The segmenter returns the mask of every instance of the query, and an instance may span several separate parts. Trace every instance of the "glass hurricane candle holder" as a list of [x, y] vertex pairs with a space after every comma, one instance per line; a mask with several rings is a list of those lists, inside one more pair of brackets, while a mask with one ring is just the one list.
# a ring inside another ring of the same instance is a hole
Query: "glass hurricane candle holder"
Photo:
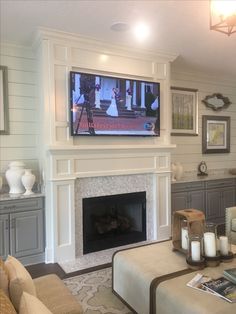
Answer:
[[212, 223], [206, 223], [203, 237], [204, 239], [204, 255], [207, 257], [214, 257], [217, 255], [216, 238], [216, 224]]
[[221, 259], [221, 261], [225, 262], [229, 262], [232, 261], [233, 257], [233, 253], [231, 251], [231, 244], [230, 240], [227, 236], [221, 235], [218, 239], [219, 247], [219, 251]]
[[181, 248], [185, 250], [188, 250], [188, 227], [187, 220], [183, 219], [182, 221], [181, 219]]
[[195, 234], [189, 236], [188, 254], [187, 255], [186, 261], [190, 268], [195, 269], [200, 269], [204, 268], [205, 264], [205, 260], [202, 255], [203, 252], [202, 237], [203, 236]]
[[206, 223], [203, 237], [204, 241], [204, 256], [206, 261], [206, 265], [212, 267], [218, 266], [220, 262], [220, 255], [217, 250], [217, 241], [216, 224], [212, 223]]

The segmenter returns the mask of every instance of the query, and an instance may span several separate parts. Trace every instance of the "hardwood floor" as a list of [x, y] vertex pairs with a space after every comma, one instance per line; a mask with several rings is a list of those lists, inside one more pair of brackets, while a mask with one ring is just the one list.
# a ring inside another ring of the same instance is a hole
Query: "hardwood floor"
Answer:
[[41, 276], [51, 274], [55, 274], [62, 279], [65, 278], [66, 273], [64, 271], [59, 265], [60, 264], [55, 263], [49, 264], [42, 263], [38, 264], [26, 266], [26, 268], [30, 274], [32, 278], [36, 278]]
[[26, 268], [30, 274], [32, 278], [36, 278], [42, 276], [50, 274], [55, 274], [61, 279], [69, 278], [72, 277], [87, 273], [101, 269], [109, 267], [111, 267], [111, 263], [109, 263], [81, 270], [70, 273], [65, 273], [63, 269], [61, 268], [59, 264], [55, 263], [49, 264], [41, 263], [39, 264], [38, 264], [26, 266]]

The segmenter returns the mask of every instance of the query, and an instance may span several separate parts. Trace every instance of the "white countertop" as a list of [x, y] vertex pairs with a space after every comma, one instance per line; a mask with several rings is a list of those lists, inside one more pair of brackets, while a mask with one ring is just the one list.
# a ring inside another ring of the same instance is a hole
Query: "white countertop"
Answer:
[[16, 194], [12, 194], [6, 193], [0, 194], [0, 201], [16, 200], [21, 199], [26, 199], [31, 198], [42, 197], [45, 195], [43, 194], [38, 192], [34, 192], [36, 193], [30, 195]]
[[199, 181], [203, 181], [216, 180], [223, 179], [236, 178], [236, 175], [233, 175], [229, 173], [225, 173], [217, 174], [215, 173], [204, 176], [198, 176], [196, 172], [194, 173], [190, 173], [186, 175], [182, 175], [184, 176], [179, 180], [170, 182], [173, 184], [180, 183], [194, 182]]

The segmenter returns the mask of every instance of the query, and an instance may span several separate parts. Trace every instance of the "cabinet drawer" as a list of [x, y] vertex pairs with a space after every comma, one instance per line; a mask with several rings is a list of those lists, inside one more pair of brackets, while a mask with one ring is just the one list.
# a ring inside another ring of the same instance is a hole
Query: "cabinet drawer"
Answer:
[[196, 181], [198, 182], [192, 182], [176, 183], [172, 183], [171, 188], [172, 192], [182, 192], [194, 190], [199, 190], [204, 189], [204, 182], [200, 182]]
[[235, 185], [235, 180], [232, 178], [228, 179], [221, 179], [209, 181], [206, 182], [206, 187], [207, 189], [214, 188], [218, 188], [222, 187], [231, 186]]
[[12, 200], [1, 202], [0, 203], [0, 212], [3, 213], [15, 212], [24, 210], [24, 211], [43, 208], [43, 199], [42, 197], [40, 198], [36, 198], [22, 199]]

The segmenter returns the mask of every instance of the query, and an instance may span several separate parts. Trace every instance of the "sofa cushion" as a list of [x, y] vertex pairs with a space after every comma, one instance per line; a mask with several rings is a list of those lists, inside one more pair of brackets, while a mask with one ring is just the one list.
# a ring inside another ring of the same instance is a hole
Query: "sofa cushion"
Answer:
[[7, 269], [5, 265], [5, 264], [1, 258], [0, 259], [0, 290], [1, 288], [8, 297], [9, 295], [9, 289], [8, 291], [9, 283], [9, 278]]
[[236, 218], [232, 219], [232, 231], [235, 231], [236, 233]]
[[2, 289], [0, 289], [0, 313], [3, 314], [16, 314], [16, 312], [13, 305], [12, 304], [10, 300], [7, 295], [6, 295]]
[[19, 308], [19, 306], [20, 301], [23, 291], [24, 291], [34, 296], [36, 296], [36, 290], [32, 279], [30, 275], [23, 265], [15, 258], [11, 256], [8, 256], [7, 261], [6, 259], [5, 265], [7, 268], [10, 280], [9, 285], [10, 298], [17, 312]]
[[76, 299], [70, 292], [68, 288], [64, 285], [63, 281], [56, 275], [52, 274], [53, 275], [48, 275], [37, 278], [33, 280], [36, 288], [37, 296], [46, 306], [53, 314], [82, 314], [83, 312], [82, 308], [80, 304]]
[[53, 314], [47, 308], [39, 299], [34, 296], [31, 295], [26, 292], [23, 292], [21, 297], [19, 309], [19, 314]]

